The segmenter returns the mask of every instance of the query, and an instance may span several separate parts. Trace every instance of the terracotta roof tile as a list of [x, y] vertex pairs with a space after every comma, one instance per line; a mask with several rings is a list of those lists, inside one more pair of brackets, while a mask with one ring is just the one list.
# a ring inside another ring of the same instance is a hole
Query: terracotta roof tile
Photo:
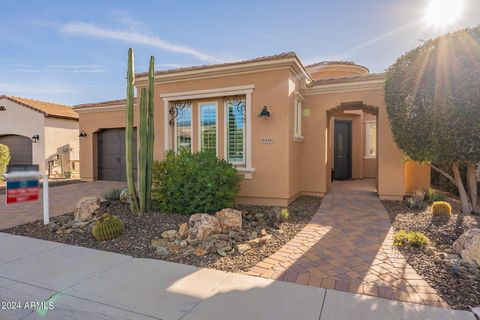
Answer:
[[[100, 102], [93, 103], [89, 103], [76, 105], [72, 108], [76, 109], [91, 108], [100, 107], [104, 107], [122, 105], [126, 105], [127, 100], [125, 99], [118, 99], [116, 100], [112, 100]], [[136, 102], [136, 97], [135, 100]]]
[[332, 84], [343, 83], [354, 82], [363, 81], [376, 80], [385, 79], [385, 74], [383, 73], [373, 73], [365, 75], [337, 78], [323, 79], [312, 81], [309, 85], [310, 87], [320, 85]]
[[315, 63], [308, 65], [306, 65], [305, 68], [309, 68], [318, 66], [323, 65], [338, 65], [336, 64], [345, 65], [356, 65], [356, 63], [352, 61], [323, 61]]
[[[253, 59], [217, 64], [203, 65], [186, 67], [164, 70], [156, 71], [154, 75], [160, 75], [181, 72], [207, 69], [211, 68], [229, 66], [238, 65], [257, 62], [274, 60], [294, 57], [298, 58], [295, 52], [285, 52], [287, 53], [282, 53], [274, 55], [258, 57]], [[148, 75], [147, 71], [140, 73], [136, 73], [136, 77], [144, 77]]]
[[65, 105], [26, 98], [21, 97], [1, 95], [0, 99], [7, 99], [15, 103], [19, 104], [36, 111], [41, 113], [47, 117], [52, 117], [68, 119], [78, 120], [78, 114], [74, 111], [72, 107]]

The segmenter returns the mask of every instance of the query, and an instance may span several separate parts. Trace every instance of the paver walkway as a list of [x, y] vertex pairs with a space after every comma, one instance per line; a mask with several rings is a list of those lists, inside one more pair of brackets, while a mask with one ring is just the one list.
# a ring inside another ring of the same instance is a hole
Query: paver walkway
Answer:
[[[109, 181], [96, 181], [92, 182], [87, 182], [51, 187], [49, 188], [50, 216], [58, 216], [73, 211], [78, 200], [86, 196], [101, 196], [106, 191], [112, 188], [120, 188], [126, 186], [125, 182]], [[5, 205], [5, 194], [0, 195], [0, 229], [2, 229], [29, 222], [34, 221], [43, 217], [43, 205], [42, 200], [17, 204]], [[40, 199], [42, 199], [42, 189], [40, 192]]]
[[365, 294], [395, 300], [438, 306], [448, 306], [437, 294], [435, 290], [429, 286], [406, 261], [403, 256], [393, 245], [393, 232], [388, 215], [375, 192], [374, 180], [336, 181], [323, 200], [321, 206], [310, 222], [300, 233], [277, 252], [255, 266], [246, 274], [299, 283], [307, 285]]
[[[119, 254], [7, 234], [0, 232], [0, 302], [5, 302], [5, 309], [0, 308], [0, 320], [80, 320], [110, 320], [236, 320], [252, 319], [271, 320], [344, 320], [348, 319], [365, 320], [378, 319], [401, 320], [476, 320], [471, 312], [406, 303], [329, 289], [301, 285], [209, 269], [201, 269], [186, 265], [151, 259], [138, 259]], [[25, 307], [25, 303], [39, 303], [43, 301], [53, 302], [53, 310], [37, 310]], [[9, 308], [6, 302], [20, 304], [20, 309]]]

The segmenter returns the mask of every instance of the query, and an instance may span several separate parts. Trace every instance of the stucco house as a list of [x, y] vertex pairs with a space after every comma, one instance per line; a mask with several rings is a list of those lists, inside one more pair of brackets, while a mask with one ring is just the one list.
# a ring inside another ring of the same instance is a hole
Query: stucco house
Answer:
[[[430, 168], [405, 160], [393, 140], [384, 102], [384, 74], [371, 74], [367, 68], [350, 62], [337, 61], [323, 62], [304, 66], [296, 54], [292, 52], [230, 63], [182, 68], [155, 72], [155, 159], [162, 160], [166, 150], [189, 147], [193, 152], [206, 149], [215, 150], [218, 156], [231, 162], [244, 178], [237, 201], [243, 203], [270, 205], [286, 205], [300, 195], [323, 195], [335, 179], [376, 178], [378, 196], [383, 199], [398, 199], [420, 187], [427, 188], [430, 182]], [[124, 154], [125, 99], [81, 105], [74, 107], [80, 116], [80, 154], [82, 179], [89, 180], [104, 179], [125, 180]], [[147, 73], [137, 73], [136, 80], [137, 93], [147, 85]]]
[[71, 107], [54, 103], [40, 101], [26, 98], [2, 95], [0, 99], [0, 143], [9, 146], [11, 158], [9, 165], [25, 165], [34, 164], [38, 165], [39, 169], [53, 178], [65, 177], [66, 172], [70, 172], [73, 177], [79, 176], [79, 124], [78, 115]]

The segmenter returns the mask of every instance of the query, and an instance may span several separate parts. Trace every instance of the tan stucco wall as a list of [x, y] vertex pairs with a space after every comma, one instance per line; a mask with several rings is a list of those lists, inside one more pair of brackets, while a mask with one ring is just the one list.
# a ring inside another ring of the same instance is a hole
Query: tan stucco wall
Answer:
[[37, 142], [32, 144], [32, 156], [33, 164], [38, 164], [40, 171], [46, 170], [45, 155], [45, 150], [46, 140], [44, 134], [44, 124], [45, 126], [44, 116], [40, 113], [6, 99], [2, 99], [0, 102], [1, 105], [5, 106], [6, 110], [4, 111], [0, 111], [0, 135], [7, 135], [11, 134], [23, 136], [30, 138], [33, 136], [38, 134], [41, 138]]
[[419, 189], [428, 190], [430, 186], [431, 169], [430, 166], [417, 163], [413, 161], [406, 161], [405, 166], [406, 167], [405, 174], [405, 193], [412, 193]]

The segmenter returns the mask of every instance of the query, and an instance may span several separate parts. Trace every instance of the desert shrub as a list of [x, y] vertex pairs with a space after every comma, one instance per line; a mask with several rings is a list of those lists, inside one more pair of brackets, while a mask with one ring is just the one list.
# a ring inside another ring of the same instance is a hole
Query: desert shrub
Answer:
[[432, 214], [435, 216], [449, 216], [451, 215], [451, 211], [452, 209], [450, 204], [446, 202], [442, 201], [437, 201], [432, 204]]
[[406, 205], [411, 209], [421, 209], [424, 203], [426, 194], [425, 190], [421, 189], [417, 189], [411, 196], [406, 199]]
[[0, 145], [0, 175], [6, 172], [6, 168], [10, 160], [10, 154], [8, 146], [1, 144]]
[[430, 242], [430, 241], [426, 235], [421, 232], [412, 231], [408, 232], [405, 231], [405, 230], [401, 230], [394, 233], [394, 245], [397, 246], [405, 246], [407, 245], [413, 247], [422, 247], [427, 246]]
[[103, 193], [102, 197], [107, 200], [113, 201], [115, 200], [119, 200], [122, 189], [113, 188]]
[[282, 208], [279, 213], [279, 220], [282, 222], [287, 221], [289, 218], [289, 212], [288, 208]]
[[206, 152], [192, 153], [188, 150], [183, 149], [176, 153], [172, 151], [167, 152], [165, 160], [154, 163], [153, 172], [152, 198], [160, 211], [167, 213], [182, 213], [187, 214], [207, 212], [212, 213], [228, 207], [233, 207], [235, 197], [239, 190], [241, 179], [232, 165], [225, 160], [218, 159], [213, 152]]
[[108, 214], [106, 214], [94, 223], [95, 224], [92, 229], [92, 234], [96, 240], [100, 241], [104, 241], [114, 239], [120, 236], [124, 231], [124, 223], [119, 217]]
[[445, 199], [445, 195], [442, 193], [432, 188], [429, 188], [427, 195], [428, 200], [431, 202], [441, 201]]

